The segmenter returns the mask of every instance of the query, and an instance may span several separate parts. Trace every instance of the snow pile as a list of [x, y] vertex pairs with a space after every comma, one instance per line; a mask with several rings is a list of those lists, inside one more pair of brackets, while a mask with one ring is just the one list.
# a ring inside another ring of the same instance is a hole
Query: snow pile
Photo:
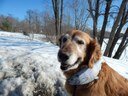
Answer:
[[28, 41], [27, 37], [19, 33], [17, 34], [9, 33], [5, 32], [0, 32], [0, 96], [40, 96], [51, 96], [55, 95], [64, 96], [65, 92], [63, 84], [64, 84], [65, 80], [65, 78], [62, 73], [60, 69], [60, 64], [58, 63], [57, 56], [58, 47], [51, 44], [50, 43], [42, 42], [38, 40]]

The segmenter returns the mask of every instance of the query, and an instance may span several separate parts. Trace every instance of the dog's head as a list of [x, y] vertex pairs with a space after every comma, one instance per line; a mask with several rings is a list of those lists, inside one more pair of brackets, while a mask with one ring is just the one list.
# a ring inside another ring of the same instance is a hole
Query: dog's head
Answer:
[[85, 64], [89, 67], [92, 68], [94, 63], [95, 62], [100, 58], [101, 54], [101, 52], [100, 47], [96, 40], [93, 40], [88, 34], [78, 30], [74, 30], [67, 32], [64, 36], [63, 34], [59, 40], [60, 44], [60, 49], [58, 53], [58, 59], [60, 63], [61, 61], [61, 69], [65, 71], [69, 71], [68, 70], [77, 68], [79, 65], [84, 63]]

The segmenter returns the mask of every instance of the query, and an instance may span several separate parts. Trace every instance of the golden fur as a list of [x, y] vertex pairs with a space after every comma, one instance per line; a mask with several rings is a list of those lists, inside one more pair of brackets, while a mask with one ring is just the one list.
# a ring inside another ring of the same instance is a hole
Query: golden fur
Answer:
[[[105, 63], [104, 64], [103, 62], [102, 67], [98, 75], [99, 78], [96, 80], [88, 84], [82, 85], [77, 86], [76, 90], [75, 92], [76, 96], [128, 96], [128, 81], [111, 68]], [[69, 71], [64, 72], [64, 75], [68, 78], [70, 77], [83, 67], [88, 66], [91, 68], [92, 68], [94, 63], [99, 60], [101, 56], [101, 52], [100, 47], [96, 40], [93, 40], [89, 35], [78, 30], [71, 30], [73, 31], [69, 31], [68, 33], [70, 36], [77, 35], [81, 38], [83, 38], [86, 42], [86, 48], [84, 53], [82, 54], [84, 58], [82, 63], [77, 67], [79, 68], [69, 70]], [[73, 45], [70, 41], [70, 43], [66, 43], [63, 47], [67, 46], [66, 47], [64, 51], [68, 51], [68, 52], [77, 50], [74, 47], [73, 49]], [[74, 86], [70, 85], [66, 82], [65, 86], [67, 91], [71, 95], [73, 94]], [[60, 49], [61, 51], [61, 48]]]

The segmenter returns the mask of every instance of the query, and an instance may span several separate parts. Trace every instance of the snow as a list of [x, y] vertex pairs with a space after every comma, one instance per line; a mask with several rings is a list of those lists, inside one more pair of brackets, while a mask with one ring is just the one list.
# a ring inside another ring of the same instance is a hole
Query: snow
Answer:
[[[120, 58], [121, 62], [122, 61], [128, 62], [128, 45], [123, 52]], [[121, 39], [119, 39], [113, 51], [112, 55], [113, 57], [118, 48], [120, 43], [121, 43]], [[103, 45], [101, 49], [102, 49], [102, 54], [104, 52], [106, 47], [106, 43], [108, 42], [108, 39], [104, 39]]]
[[[38, 95], [45, 96], [55, 96], [53, 95], [61, 96], [65, 96], [66, 92], [64, 88], [65, 77], [60, 69], [60, 65], [57, 59], [57, 53], [59, 48], [56, 46], [48, 42], [44, 42], [40, 40], [45, 37], [44, 35], [34, 34], [34, 38], [33, 40], [28, 36], [26, 36], [21, 33], [12, 33], [8, 32], [0, 31], [0, 96], [40, 96]], [[122, 75], [127, 78], [126, 76], [128, 71], [128, 62], [127, 64], [128, 58], [128, 47], [127, 47], [121, 58], [121, 60], [116, 60], [109, 58], [105, 59], [107, 63], [111, 63], [116, 62], [114, 65], [108, 65], [111, 67]], [[114, 66], [119, 65], [117, 68]], [[104, 48], [103, 46], [102, 51]], [[125, 71], [125, 75], [124, 74]]]
[[43, 96], [52, 96], [56, 94], [61, 94], [61, 96], [65, 93], [64, 86], [65, 78], [63, 75], [63, 74], [60, 69], [60, 65], [57, 59], [57, 57], [58, 47], [52, 44], [47, 42], [43, 42], [39, 40], [35, 39], [33, 40], [29, 40], [29, 37], [23, 35], [19, 33], [12, 33], [4, 32], [0, 32], [0, 96], [5, 96], [9, 95], [10, 96], [30, 96], [43, 94]]

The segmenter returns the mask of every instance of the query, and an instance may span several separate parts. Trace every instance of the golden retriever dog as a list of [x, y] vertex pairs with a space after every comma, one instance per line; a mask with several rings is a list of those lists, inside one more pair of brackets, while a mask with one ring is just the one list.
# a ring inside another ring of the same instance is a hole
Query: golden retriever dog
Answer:
[[[92, 68], [93, 68], [96, 62], [100, 60], [102, 56], [100, 46], [97, 41], [98, 40], [93, 39], [86, 33], [79, 30], [74, 30], [67, 32], [65, 35], [61, 36], [60, 40], [60, 49], [58, 53], [58, 59], [61, 64], [61, 66], [60, 67], [67, 79], [69, 78], [85, 67]], [[66, 89], [69, 94], [69, 95], [74, 96], [128, 96], [128, 80], [123, 77], [118, 73], [115, 71], [104, 62], [102, 62], [101, 66], [101, 70], [99, 70], [98, 77], [98, 79], [96, 79], [86, 84], [80, 85], [73, 85], [69, 84], [66, 80], [65, 87]]]

